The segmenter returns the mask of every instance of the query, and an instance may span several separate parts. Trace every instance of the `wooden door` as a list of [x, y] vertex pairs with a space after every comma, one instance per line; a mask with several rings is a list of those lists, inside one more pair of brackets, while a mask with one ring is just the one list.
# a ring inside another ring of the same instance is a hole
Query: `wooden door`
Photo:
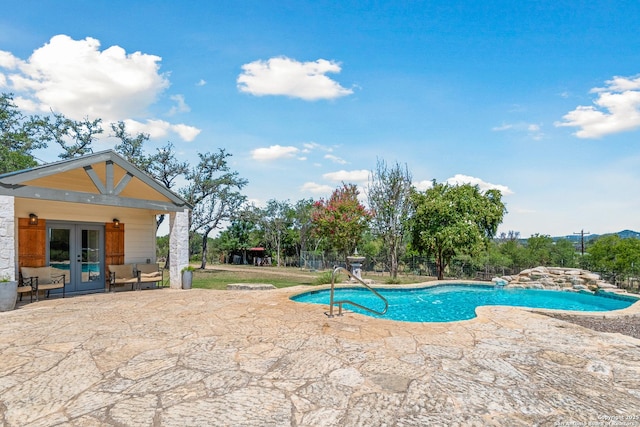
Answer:
[[46, 265], [46, 221], [43, 219], [38, 219], [37, 225], [31, 225], [28, 218], [18, 218], [18, 262], [20, 267], [41, 267]]
[[110, 275], [108, 268], [109, 265], [117, 265], [124, 264], [125, 260], [124, 247], [124, 237], [125, 235], [124, 230], [125, 224], [120, 222], [116, 228], [113, 222], [110, 222], [105, 224], [105, 262], [106, 280], [105, 285], [107, 289], [109, 287], [108, 283]]
[[125, 260], [124, 255], [124, 232], [125, 224], [119, 222], [119, 226], [116, 228], [112, 222], [105, 223], [105, 261], [106, 265], [113, 264], [111, 265], [124, 264]]

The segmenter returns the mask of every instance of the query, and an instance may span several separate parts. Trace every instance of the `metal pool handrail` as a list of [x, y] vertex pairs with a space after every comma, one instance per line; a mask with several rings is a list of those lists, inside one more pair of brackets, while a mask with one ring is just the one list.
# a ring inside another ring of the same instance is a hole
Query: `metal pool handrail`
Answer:
[[[346, 269], [342, 267], [335, 267], [332, 273], [331, 287], [330, 292], [330, 310], [328, 316], [330, 318], [334, 317], [333, 311], [333, 307], [337, 304], [339, 308], [337, 316], [342, 316], [342, 304], [347, 303], [360, 308], [371, 313], [379, 315], [383, 315], [387, 312], [389, 304], [387, 300], [375, 290], [358, 277], [354, 275]], [[340, 272], [345, 272], [349, 277], [354, 279], [361, 284], [384, 302], [385, 306], [383, 310], [380, 311], [366, 307], [353, 301], [347, 300], [334, 301], [335, 276]]]

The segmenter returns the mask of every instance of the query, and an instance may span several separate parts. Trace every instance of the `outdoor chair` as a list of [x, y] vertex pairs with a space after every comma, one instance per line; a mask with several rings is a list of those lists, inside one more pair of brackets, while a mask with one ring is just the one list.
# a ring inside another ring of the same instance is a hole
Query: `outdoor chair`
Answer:
[[164, 286], [164, 270], [159, 268], [159, 265], [156, 263], [140, 263], [135, 265], [136, 270], [140, 283], [155, 283], [160, 285], [158, 286]]
[[159, 270], [158, 264], [147, 264], [141, 263], [138, 264], [109, 265], [109, 289], [110, 291], [112, 286], [131, 284], [132, 290], [136, 289], [141, 290], [142, 284], [149, 283], [162, 283], [164, 279], [163, 271]]
[[19, 274], [19, 279], [18, 283], [17, 292], [19, 295], [19, 300], [22, 301], [23, 295], [23, 294], [28, 293], [30, 294], [30, 302], [34, 302], [33, 301], [34, 288], [31, 285], [31, 280], [26, 281], [24, 277], [23, 277], [21, 271]]
[[62, 297], [65, 298], [65, 288], [67, 280], [65, 271], [52, 267], [49, 266], [45, 267], [21, 267], [21, 271], [23, 278], [23, 285], [26, 286], [28, 284], [32, 289], [36, 296], [36, 301], [38, 301], [40, 292], [46, 292], [46, 297], [50, 297], [50, 291], [56, 289], [62, 289]]
[[135, 270], [135, 264], [122, 264], [120, 265], [108, 265], [109, 273], [109, 291], [111, 291], [113, 286], [118, 286], [127, 284], [131, 284], [133, 291], [138, 281], [138, 276]]

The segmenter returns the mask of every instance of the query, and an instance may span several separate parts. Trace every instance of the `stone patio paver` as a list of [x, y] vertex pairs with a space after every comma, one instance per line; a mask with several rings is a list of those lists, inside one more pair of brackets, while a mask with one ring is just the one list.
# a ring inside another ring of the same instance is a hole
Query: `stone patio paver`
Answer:
[[[598, 332], [523, 309], [504, 307], [482, 307], [476, 319], [461, 322], [424, 324], [394, 322], [352, 314], [330, 319], [323, 314], [325, 307], [289, 301], [289, 297], [302, 287], [267, 291], [161, 290], [98, 294], [42, 301], [0, 314], [0, 422], [7, 426], [99, 426], [116, 425], [147, 426], [419, 426], [432, 425], [521, 426], [588, 425], [613, 419], [631, 426], [640, 426], [640, 340], [623, 335]], [[638, 304], [625, 312], [639, 314]]]

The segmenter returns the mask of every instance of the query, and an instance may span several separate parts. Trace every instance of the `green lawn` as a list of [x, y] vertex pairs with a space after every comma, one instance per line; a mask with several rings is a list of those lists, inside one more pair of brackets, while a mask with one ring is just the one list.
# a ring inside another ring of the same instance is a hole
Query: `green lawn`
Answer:
[[[194, 271], [193, 288], [225, 290], [229, 283], [264, 283], [273, 284], [276, 288], [281, 288], [299, 285], [312, 285], [317, 284], [317, 279], [323, 275], [327, 276], [327, 272], [312, 272], [292, 267], [265, 267], [222, 265], [213, 265], [204, 270], [199, 270]], [[423, 276], [404, 275], [399, 277], [399, 283], [418, 283], [430, 280], [430, 278]], [[379, 284], [383, 284], [389, 280], [389, 275], [371, 274], [365, 273], [363, 277], [374, 281]], [[347, 276], [341, 275], [340, 280], [344, 280]]]

